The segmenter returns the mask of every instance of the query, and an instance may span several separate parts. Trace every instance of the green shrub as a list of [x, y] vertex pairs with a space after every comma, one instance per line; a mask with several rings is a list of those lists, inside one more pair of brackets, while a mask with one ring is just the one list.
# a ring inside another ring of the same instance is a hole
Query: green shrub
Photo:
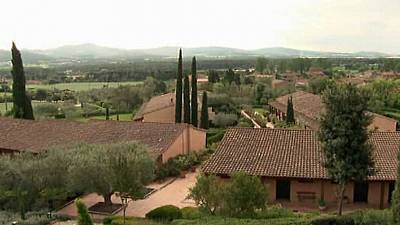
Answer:
[[182, 218], [185, 219], [197, 219], [201, 218], [201, 213], [199, 209], [195, 207], [185, 207], [181, 209], [182, 214]]
[[238, 116], [235, 114], [219, 113], [217, 114], [216, 114], [212, 122], [216, 127], [223, 128], [230, 126], [233, 126], [237, 124], [238, 122]]
[[175, 220], [170, 224], [173, 225], [310, 225], [310, 221], [300, 218], [289, 218], [267, 219], [245, 219], [229, 218], [209, 217], [205, 217], [200, 219], [194, 220]]
[[146, 218], [155, 220], [164, 221], [171, 221], [175, 219], [179, 219], [182, 218], [182, 214], [181, 210], [177, 207], [172, 205], [167, 205], [159, 207], [155, 209], [154, 209], [146, 214]]
[[93, 223], [90, 216], [87, 208], [85, 204], [79, 199], [78, 198], [75, 202], [77, 208], [78, 214], [78, 220], [77, 224], [80, 225], [93, 225]]
[[296, 217], [292, 210], [285, 208], [279, 207], [273, 206], [275, 207], [270, 207], [257, 213], [257, 218], [262, 219], [268, 219], [279, 218], [283, 218]]
[[[126, 225], [161, 225], [163, 224], [156, 221], [149, 220], [141, 218], [126, 217], [125, 219]], [[110, 216], [112, 217], [107, 217], [103, 219], [103, 225], [123, 225], [123, 217], [121, 216]]]
[[387, 209], [385, 210], [366, 210], [358, 211], [349, 215], [354, 221], [356, 225], [389, 225], [391, 220], [391, 211]]
[[353, 219], [354, 218], [352, 218], [348, 216], [340, 216], [342, 217], [334, 216], [330, 216], [326, 217], [322, 217], [315, 219], [312, 222], [311, 220], [311, 225], [356, 225]]

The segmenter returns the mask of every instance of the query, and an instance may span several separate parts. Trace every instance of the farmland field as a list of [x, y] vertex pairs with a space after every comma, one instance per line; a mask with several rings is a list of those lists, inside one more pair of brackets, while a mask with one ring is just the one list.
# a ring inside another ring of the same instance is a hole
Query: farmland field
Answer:
[[131, 81], [129, 82], [78, 82], [67, 83], [47, 84], [29, 84], [27, 85], [27, 89], [54, 89], [54, 88], [62, 90], [67, 89], [77, 91], [86, 91], [86, 90], [102, 88], [106, 86], [111, 87], [117, 87], [121, 85], [136, 85], [144, 83], [141, 81]]

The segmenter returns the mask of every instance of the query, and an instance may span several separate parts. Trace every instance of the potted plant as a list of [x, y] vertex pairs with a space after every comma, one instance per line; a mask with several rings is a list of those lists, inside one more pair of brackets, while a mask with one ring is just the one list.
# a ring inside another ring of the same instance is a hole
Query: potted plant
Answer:
[[324, 211], [326, 208], [326, 202], [322, 199], [321, 198], [318, 202], [318, 206], [321, 211]]

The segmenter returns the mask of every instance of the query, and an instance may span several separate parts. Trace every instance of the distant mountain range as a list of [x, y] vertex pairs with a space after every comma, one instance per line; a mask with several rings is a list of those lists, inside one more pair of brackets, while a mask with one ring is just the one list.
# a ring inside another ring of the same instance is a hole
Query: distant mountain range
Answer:
[[[165, 47], [146, 49], [122, 49], [106, 47], [92, 44], [82, 44], [78, 45], [68, 45], [56, 48], [43, 50], [22, 50], [23, 59], [27, 63], [33, 63], [64, 59], [119, 59], [140, 58], [144, 59], [148, 58], [153, 59], [167, 58], [176, 57], [179, 47]], [[358, 57], [370, 58], [393, 57], [398, 57], [398, 55], [394, 55], [377, 52], [365, 52], [343, 53], [333, 52], [311, 51], [279, 47], [264, 48], [252, 50], [246, 50], [233, 48], [219, 47], [199, 47], [197, 48], [183, 48], [184, 56], [194, 56], [208, 58], [229, 58], [252, 57], [258, 57], [262, 56], [267, 57], [341, 57], [345, 58]], [[0, 50], [0, 62], [5, 62], [11, 60], [10, 51]]]

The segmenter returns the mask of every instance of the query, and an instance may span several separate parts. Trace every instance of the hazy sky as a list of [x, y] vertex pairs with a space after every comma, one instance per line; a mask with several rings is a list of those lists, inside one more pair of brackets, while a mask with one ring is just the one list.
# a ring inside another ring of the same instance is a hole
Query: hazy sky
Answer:
[[277, 46], [314, 50], [337, 51], [379, 51], [393, 53], [400, 53], [400, 0], [235, 0], [0, 0], [0, 49], [9, 49], [11, 40], [15, 40], [20, 48], [50, 48], [68, 44], [93, 43], [112, 47], [127, 48], [148, 48], [166, 46], [198, 47], [203, 46], [220, 46], [250, 49]]

